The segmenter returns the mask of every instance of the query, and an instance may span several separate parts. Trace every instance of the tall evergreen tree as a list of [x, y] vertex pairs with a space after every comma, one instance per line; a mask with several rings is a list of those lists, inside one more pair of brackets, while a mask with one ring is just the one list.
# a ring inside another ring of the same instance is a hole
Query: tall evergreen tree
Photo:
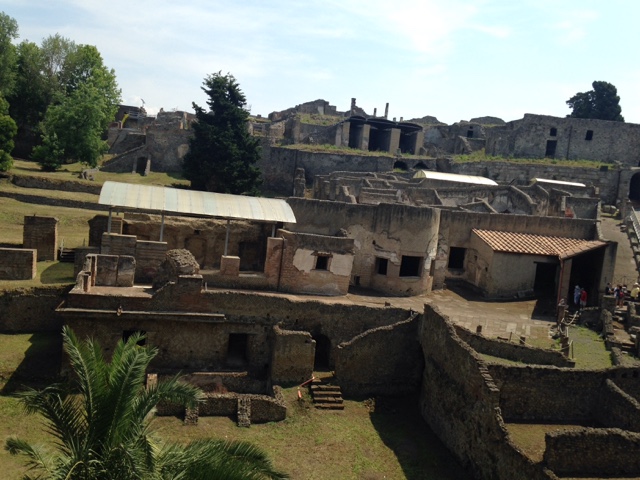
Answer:
[[74, 389], [65, 384], [52, 385], [41, 391], [30, 390], [20, 395], [27, 412], [42, 414], [47, 424], [47, 429], [56, 439], [57, 454], [51, 455], [42, 449], [14, 437], [6, 441], [5, 448], [12, 454], [24, 454], [28, 460], [28, 466], [39, 474], [33, 478], [53, 480], [208, 480], [212, 479], [243, 480], [283, 479], [289, 476], [274, 470], [268, 457], [258, 448], [246, 442], [230, 442], [214, 440], [198, 440], [186, 445], [171, 444], [166, 446], [151, 435], [149, 425], [156, 404], [161, 401], [193, 405], [202, 398], [202, 392], [197, 388], [181, 383], [177, 377], [145, 389], [145, 373], [151, 361], [157, 353], [157, 349], [138, 345], [142, 337], [138, 334], [133, 335], [125, 342], [121, 340], [114, 349], [111, 361], [107, 362], [103, 356], [101, 347], [93, 341], [80, 342], [66, 326], [63, 332], [64, 346], [77, 383]]
[[624, 117], [621, 115], [620, 98], [617, 94], [617, 90], [615, 86], [607, 82], [601, 81], [594, 81], [592, 84], [593, 90], [586, 92], [577, 93], [566, 102], [573, 111], [568, 117], [578, 118], [608, 120], [624, 122]]
[[220, 72], [205, 77], [202, 89], [208, 96], [207, 104], [209, 108], [208, 112], [193, 102], [197, 120], [193, 125], [194, 135], [190, 142], [190, 149], [184, 159], [183, 166], [184, 177], [191, 181], [192, 189], [235, 194], [256, 194], [261, 183], [260, 172], [256, 165], [260, 157], [259, 142], [249, 134], [247, 127], [249, 112], [246, 108], [246, 99], [235, 78], [230, 74], [224, 75]]

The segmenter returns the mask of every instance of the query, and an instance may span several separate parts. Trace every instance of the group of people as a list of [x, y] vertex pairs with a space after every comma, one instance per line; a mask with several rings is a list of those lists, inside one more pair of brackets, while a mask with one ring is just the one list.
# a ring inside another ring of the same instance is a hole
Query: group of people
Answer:
[[582, 288], [577, 284], [574, 289], [574, 304], [578, 310], [586, 307], [587, 303], [587, 297], [588, 297], [586, 289]]
[[621, 307], [624, 305], [624, 301], [628, 300], [636, 302], [640, 299], [640, 283], [635, 283], [630, 291], [628, 290], [627, 285], [623, 285], [619, 284], [614, 287], [609, 283], [608, 283], [605, 289], [605, 294], [614, 296], [616, 300], [616, 306]]

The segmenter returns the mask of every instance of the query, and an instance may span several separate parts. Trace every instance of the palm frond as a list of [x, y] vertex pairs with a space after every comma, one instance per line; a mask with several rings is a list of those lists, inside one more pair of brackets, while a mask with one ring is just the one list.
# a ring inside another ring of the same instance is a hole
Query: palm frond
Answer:
[[49, 473], [51, 472], [52, 462], [50, 458], [41, 447], [37, 447], [32, 445], [27, 442], [16, 437], [8, 437], [5, 443], [5, 449], [12, 455], [24, 455], [28, 458], [27, 465], [29, 469], [39, 469]]

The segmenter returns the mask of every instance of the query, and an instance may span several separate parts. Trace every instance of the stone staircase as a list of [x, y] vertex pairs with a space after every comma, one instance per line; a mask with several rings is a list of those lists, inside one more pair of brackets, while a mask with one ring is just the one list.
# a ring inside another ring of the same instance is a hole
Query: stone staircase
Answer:
[[340, 387], [337, 385], [331, 385], [331, 377], [327, 377], [323, 378], [315, 378], [310, 384], [310, 391], [315, 408], [329, 410], [344, 410], [344, 404]]
[[75, 262], [75, 249], [60, 247], [58, 255], [58, 259], [60, 262], [73, 263]]

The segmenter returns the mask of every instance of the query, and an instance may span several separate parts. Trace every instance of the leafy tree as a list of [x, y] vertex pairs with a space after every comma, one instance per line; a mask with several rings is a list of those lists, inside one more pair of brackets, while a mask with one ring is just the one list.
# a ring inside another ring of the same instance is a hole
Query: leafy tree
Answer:
[[15, 122], [8, 114], [8, 103], [0, 95], [0, 171], [8, 171], [13, 165], [13, 160], [10, 154], [14, 146], [14, 142], [13, 140], [17, 132], [17, 126]]
[[619, 104], [620, 98], [617, 94], [617, 90], [615, 86], [607, 82], [601, 81], [594, 81], [592, 84], [593, 90], [586, 92], [577, 93], [566, 102], [573, 111], [568, 117], [593, 119], [608, 120], [624, 122], [624, 118], [621, 114], [621, 108]]
[[18, 37], [18, 25], [15, 19], [0, 11], [0, 95], [7, 96], [12, 93], [15, 81], [16, 51], [12, 41]]
[[66, 161], [79, 161], [93, 167], [97, 165], [99, 157], [108, 150], [108, 143], [101, 138], [105, 128], [105, 99], [90, 81], [82, 84], [59, 104], [50, 106], [42, 123], [43, 135], [43, 144], [35, 148], [33, 156], [41, 165], [44, 170], [52, 171], [57, 169]]
[[197, 120], [193, 125], [194, 135], [190, 142], [190, 148], [183, 162], [184, 177], [191, 181], [191, 187], [198, 190], [237, 194], [256, 194], [261, 182], [260, 173], [256, 165], [260, 157], [259, 142], [249, 134], [247, 127], [249, 112], [246, 108], [246, 99], [235, 78], [231, 74], [224, 75], [220, 72], [206, 76], [202, 89], [208, 96], [209, 113], [193, 102]]
[[165, 445], [154, 439], [150, 432], [150, 418], [157, 402], [166, 401], [194, 406], [202, 397], [202, 392], [195, 387], [180, 383], [178, 376], [145, 389], [145, 371], [157, 352], [155, 348], [137, 345], [143, 337], [137, 334], [133, 335], [126, 341], [118, 341], [110, 363], [106, 361], [98, 344], [90, 340], [81, 343], [66, 326], [63, 330], [64, 348], [69, 358], [77, 388], [73, 391], [68, 384], [55, 384], [41, 391], [29, 390], [19, 395], [27, 412], [42, 414], [47, 424], [48, 430], [56, 439], [57, 454], [52, 455], [13, 436], [6, 441], [5, 448], [12, 454], [24, 454], [27, 458], [29, 468], [45, 475], [25, 478], [67, 479], [71, 480], [198, 479], [280, 479], [289, 477], [274, 470], [269, 460], [261, 450], [245, 442], [226, 442], [214, 440], [199, 440], [186, 445]]

